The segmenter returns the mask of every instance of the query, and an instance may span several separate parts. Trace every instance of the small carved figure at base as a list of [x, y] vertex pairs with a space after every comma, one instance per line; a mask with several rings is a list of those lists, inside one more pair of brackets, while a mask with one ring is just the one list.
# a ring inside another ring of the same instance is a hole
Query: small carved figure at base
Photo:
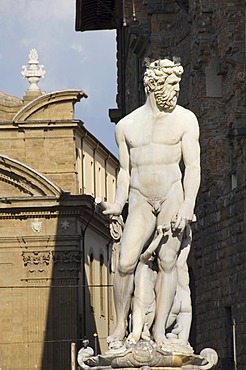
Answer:
[[86, 365], [84, 361], [89, 358], [93, 356], [94, 354], [94, 350], [90, 347], [88, 346], [89, 342], [90, 341], [86, 338], [85, 337], [83, 341], [83, 346], [79, 351], [77, 356], [77, 360], [80, 366], [84, 369], [88, 369], [89, 367], [90, 366]]
[[157, 260], [153, 255], [153, 254], [159, 245], [164, 235], [164, 231], [168, 231], [171, 226], [163, 225], [159, 225], [156, 232], [156, 236], [150, 244], [145, 252], [141, 254], [134, 277], [134, 295], [132, 299], [132, 331], [126, 341], [131, 344], [135, 344], [140, 339], [150, 340], [150, 329], [154, 320], [156, 307], [155, 286], [158, 271]]

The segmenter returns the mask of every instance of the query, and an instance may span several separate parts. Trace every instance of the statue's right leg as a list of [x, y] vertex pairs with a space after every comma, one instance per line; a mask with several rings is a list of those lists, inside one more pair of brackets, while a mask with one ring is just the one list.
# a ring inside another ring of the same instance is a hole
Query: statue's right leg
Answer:
[[131, 303], [131, 299], [133, 291], [134, 273], [137, 262], [144, 246], [154, 232], [156, 219], [154, 215], [152, 214], [150, 205], [146, 202], [135, 202], [135, 204], [131, 204], [130, 210], [127, 219], [121, 240], [120, 255], [118, 266], [114, 279], [114, 296], [116, 315], [116, 325], [114, 333], [108, 337], [108, 342], [110, 347], [117, 346], [122, 342], [126, 334], [127, 320]]
[[123, 339], [125, 338], [127, 323], [127, 318], [130, 307], [131, 302], [131, 298], [133, 290], [133, 283], [134, 277], [133, 273], [127, 273], [123, 274], [117, 267], [115, 274], [113, 287], [114, 291], [114, 300], [116, 315], [116, 326], [114, 331], [112, 335], [107, 338], [108, 345], [113, 348], [122, 346]]

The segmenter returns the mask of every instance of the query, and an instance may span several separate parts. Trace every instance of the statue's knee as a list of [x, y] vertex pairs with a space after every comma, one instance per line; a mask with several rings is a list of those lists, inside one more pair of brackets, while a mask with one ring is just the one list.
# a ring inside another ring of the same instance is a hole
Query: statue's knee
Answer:
[[160, 260], [159, 261], [159, 269], [164, 271], [167, 272], [171, 272], [175, 266], [176, 259], [171, 256], [165, 256], [165, 258], [163, 258]]
[[127, 261], [121, 261], [120, 259], [118, 267], [118, 271], [122, 274], [130, 274], [134, 272], [135, 266], [133, 266]]

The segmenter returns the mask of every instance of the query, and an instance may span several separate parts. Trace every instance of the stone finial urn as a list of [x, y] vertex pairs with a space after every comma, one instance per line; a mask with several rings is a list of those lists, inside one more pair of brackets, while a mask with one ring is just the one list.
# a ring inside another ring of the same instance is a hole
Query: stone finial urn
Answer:
[[21, 73], [23, 77], [23, 78], [27, 78], [27, 79], [30, 84], [30, 86], [28, 90], [30, 92], [35, 92], [40, 91], [38, 84], [39, 80], [45, 76], [46, 72], [43, 65], [39, 65], [37, 49], [31, 49], [29, 53], [29, 62], [28, 60], [29, 67], [25, 66], [27, 65], [22, 66], [22, 70]]

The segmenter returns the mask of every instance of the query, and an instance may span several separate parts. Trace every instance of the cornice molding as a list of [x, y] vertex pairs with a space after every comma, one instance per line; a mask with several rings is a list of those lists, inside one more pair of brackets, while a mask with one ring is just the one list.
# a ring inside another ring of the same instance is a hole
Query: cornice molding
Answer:
[[[49, 115], [47, 112], [52, 106], [57, 105], [62, 103], [66, 103], [71, 102], [69, 103], [74, 104], [80, 101], [82, 97], [87, 98], [86, 94], [83, 90], [79, 89], [64, 89], [66, 90], [61, 90], [44, 94], [38, 97], [26, 105], [14, 116], [13, 121], [15, 123], [31, 120], [34, 115], [40, 111], [45, 109], [47, 117]], [[70, 114], [70, 118], [73, 119], [73, 110]], [[53, 112], [52, 116], [55, 121], [56, 119]], [[41, 119], [36, 117], [34, 118]]]

